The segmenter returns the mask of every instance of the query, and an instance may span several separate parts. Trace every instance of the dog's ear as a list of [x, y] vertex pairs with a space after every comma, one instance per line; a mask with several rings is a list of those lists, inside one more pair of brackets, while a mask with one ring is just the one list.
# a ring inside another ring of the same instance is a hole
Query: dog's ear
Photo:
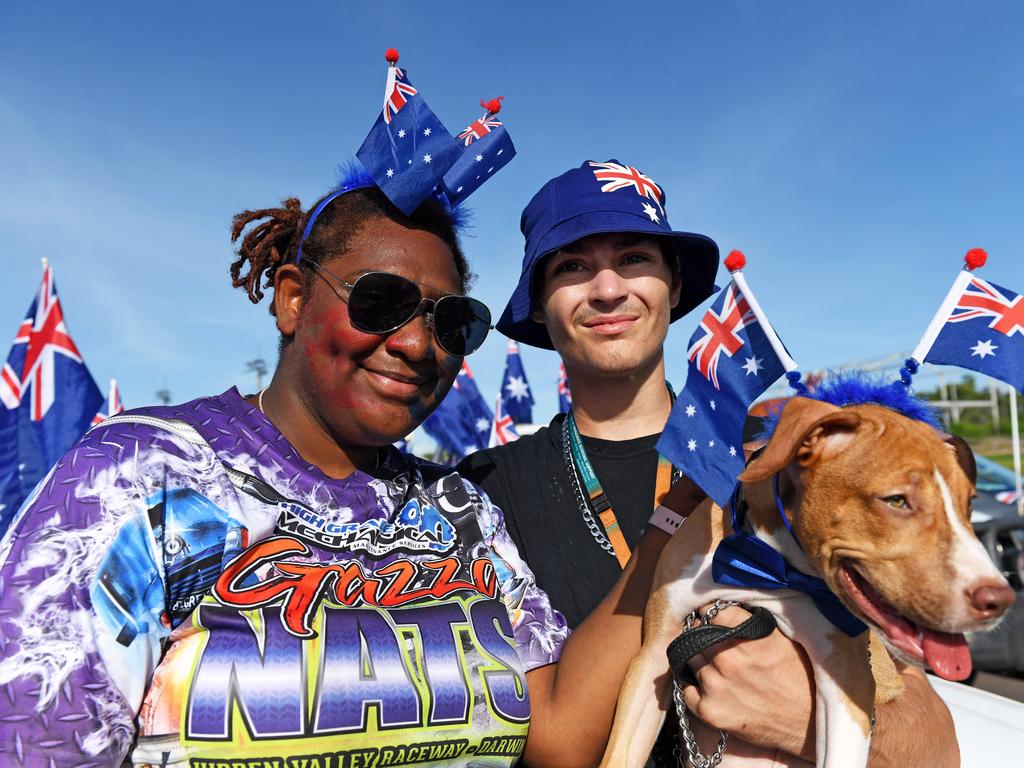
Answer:
[[964, 439], [955, 435], [946, 435], [944, 439], [954, 452], [958, 463], [973, 486], [977, 484], [977, 465], [973, 451]]
[[831, 404], [805, 397], [795, 396], [785, 406], [775, 430], [766, 448], [740, 475], [739, 479], [744, 482], [753, 482], [767, 478], [776, 473], [796, 458], [802, 466], [810, 466], [831, 450], [841, 448], [850, 441], [861, 419], [856, 413]]

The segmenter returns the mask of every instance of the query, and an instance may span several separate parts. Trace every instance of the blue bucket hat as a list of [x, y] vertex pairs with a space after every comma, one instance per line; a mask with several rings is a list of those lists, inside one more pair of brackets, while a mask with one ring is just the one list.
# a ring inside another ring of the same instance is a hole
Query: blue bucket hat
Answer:
[[650, 177], [613, 159], [606, 162], [588, 161], [547, 182], [524, 209], [520, 227], [525, 237], [525, 253], [520, 280], [495, 328], [520, 343], [548, 349], [554, 348], [546, 327], [532, 319], [534, 276], [538, 264], [548, 255], [569, 244], [589, 235], [611, 232], [632, 232], [650, 234], [671, 245], [680, 267], [682, 290], [679, 303], [671, 312], [671, 322], [682, 317], [717, 290], [714, 281], [720, 259], [717, 243], [704, 235], [673, 231], [665, 214], [665, 193]]

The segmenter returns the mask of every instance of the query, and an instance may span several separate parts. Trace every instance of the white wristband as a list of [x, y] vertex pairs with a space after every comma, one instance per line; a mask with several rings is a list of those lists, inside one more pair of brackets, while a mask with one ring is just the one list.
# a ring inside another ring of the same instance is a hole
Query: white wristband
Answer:
[[662, 505], [657, 507], [649, 520], [649, 524], [673, 536], [686, 518]]

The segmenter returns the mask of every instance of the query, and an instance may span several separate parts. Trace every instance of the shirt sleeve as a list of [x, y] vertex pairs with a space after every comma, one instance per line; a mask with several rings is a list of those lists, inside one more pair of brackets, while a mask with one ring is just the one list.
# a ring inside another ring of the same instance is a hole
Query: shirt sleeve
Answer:
[[507, 531], [502, 510], [491, 502], [485, 493], [481, 493], [481, 526], [497, 576], [502, 599], [509, 614], [517, 650], [526, 671], [556, 662], [571, 631], [564, 617], [553, 608], [546, 592], [537, 585], [534, 575], [523, 559]]
[[134, 721], [171, 625], [167, 617], [161, 540], [154, 532], [151, 517], [167, 487], [167, 458], [189, 459], [156, 430], [131, 423], [93, 430], [59, 461], [18, 512], [0, 547], [0, 684], [6, 686], [5, 717], [0, 717], [0, 754], [14, 755], [23, 766], [77, 765], [120, 766], [135, 737]]

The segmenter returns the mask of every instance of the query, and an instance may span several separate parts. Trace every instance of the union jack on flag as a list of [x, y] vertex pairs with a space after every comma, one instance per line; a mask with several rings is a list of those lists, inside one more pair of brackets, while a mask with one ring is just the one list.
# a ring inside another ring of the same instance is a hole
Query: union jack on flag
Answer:
[[1024, 335], [1024, 299], [1021, 295], [1011, 294], [1012, 298], [1007, 296], [992, 284], [973, 275], [970, 281], [959, 298], [948, 320], [952, 324], [979, 318], [992, 318], [987, 327], [1007, 336], [1017, 333]]
[[494, 118], [488, 119], [488, 115], [486, 114], [478, 120], [472, 122], [463, 132], [459, 134], [459, 138], [464, 140], [464, 145], [468, 147], [472, 142], [485, 136], [493, 130], [501, 126], [502, 122]]
[[115, 379], [111, 379], [107, 397], [92, 420], [92, 426], [97, 425], [107, 418], [120, 413], [124, 411], [124, 407], [120, 397], [119, 390]]
[[56, 294], [52, 270], [48, 265], [44, 271], [44, 277], [36, 303], [34, 319], [28, 334], [26, 354], [21, 379], [21, 395], [31, 390], [31, 421], [42, 421], [54, 401], [55, 391], [54, 383], [55, 355], [62, 355], [78, 363], [83, 362], [79, 351], [68, 333], [59, 299]]
[[503, 407], [503, 399], [500, 393], [497, 398], [489, 440], [488, 448], [506, 444], [517, 440], [520, 436], [515, 428], [512, 417], [504, 412]]
[[[0, 373], [0, 401], [7, 408], [12, 410], [18, 407], [21, 398], [22, 388], [22, 382], [21, 375], [23, 370], [24, 346], [28, 344], [33, 325], [33, 317], [27, 317], [22, 322], [17, 331], [12, 352]], [[20, 349], [22, 354], [14, 354]]]
[[597, 181], [604, 182], [601, 188], [601, 192], [611, 192], [631, 187], [642, 197], [646, 197], [656, 202], [661, 207], [663, 196], [661, 188], [648, 176], [642, 173], [633, 167], [611, 162], [598, 162], [590, 161], [590, 165], [595, 169], [593, 172]]
[[559, 413], [565, 413], [572, 409], [572, 398], [563, 362], [561, 363], [559, 369], [558, 387]]
[[405, 76], [403, 70], [393, 66], [394, 72], [394, 77], [389, 77], [387, 82], [383, 112], [383, 119], [385, 123], [390, 124], [392, 118], [407, 102], [410, 97], [417, 94], [417, 89], [409, 83], [401, 81]]
[[720, 389], [718, 378], [718, 367], [720, 358], [723, 352], [730, 358], [746, 343], [739, 333], [746, 325], [756, 321], [754, 314], [744, 296], [739, 292], [734, 283], [730, 283], [724, 294], [724, 299], [720, 309], [716, 312], [714, 305], [709, 309], [700, 323], [698, 334], [703, 330], [703, 335], [692, 341], [687, 353], [688, 360], [695, 363], [697, 369], [706, 379], [710, 380], [716, 389]]

